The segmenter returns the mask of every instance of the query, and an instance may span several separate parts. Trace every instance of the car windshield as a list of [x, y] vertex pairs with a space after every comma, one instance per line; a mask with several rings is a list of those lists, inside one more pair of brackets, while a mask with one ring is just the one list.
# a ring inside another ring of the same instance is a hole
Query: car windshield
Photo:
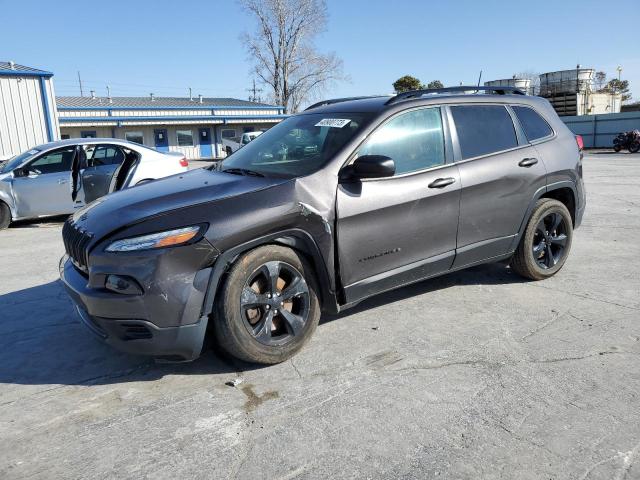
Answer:
[[40, 152], [40, 151], [36, 149], [32, 149], [28, 151], [13, 157], [3, 164], [0, 164], [0, 173], [6, 173], [12, 171], [20, 165], [25, 161], [34, 155]]
[[218, 165], [218, 170], [251, 175], [293, 177], [305, 176], [318, 170], [323, 166], [351, 139], [360, 131], [366, 122], [370, 119], [370, 115], [359, 113], [325, 113], [323, 114], [305, 114], [290, 117], [252, 140]]

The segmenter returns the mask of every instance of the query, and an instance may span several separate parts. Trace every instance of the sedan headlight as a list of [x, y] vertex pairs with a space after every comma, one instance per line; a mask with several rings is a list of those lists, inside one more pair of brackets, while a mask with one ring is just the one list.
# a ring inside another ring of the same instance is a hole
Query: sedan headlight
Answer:
[[202, 227], [200, 226], [192, 226], [161, 232], [119, 240], [110, 244], [105, 250], [109, 252], [118, 252], [135, 251], [177, 246], [187, 243], [197, 236]]

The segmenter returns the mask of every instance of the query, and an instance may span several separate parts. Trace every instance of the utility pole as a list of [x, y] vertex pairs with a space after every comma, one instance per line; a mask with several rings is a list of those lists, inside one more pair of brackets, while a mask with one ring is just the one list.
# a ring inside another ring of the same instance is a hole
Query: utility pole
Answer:
[[80, 96], [83, 97], [83, 88], [80, 73], [79, 71], [77, 72], [79, 85], [80, 92]]
[[249, 97], [249, 100], [253, 102], [258, 102], [261, 100], [258, 96], [258, 93], [261, 93], [263, 90], [256, 87], [256, 83], [254, 78], [253, 80], [253, 87], [246, 90], [252, 93]]

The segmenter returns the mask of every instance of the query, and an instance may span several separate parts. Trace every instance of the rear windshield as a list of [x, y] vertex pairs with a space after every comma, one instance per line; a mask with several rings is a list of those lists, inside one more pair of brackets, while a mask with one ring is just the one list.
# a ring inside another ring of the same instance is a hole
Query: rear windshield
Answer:
[[369, 114], [358, 113], [305, 114], [290, 117], [254, 139], [231, 155], [218, 166], [219, 170], [239, 169], [267, 176], [296, 177], [308, 175], [320, 169], [350, 140], [358, 133], [370, 118]]
[[19, 166], [28, 159], [40, 152], [41, 151], [36, 149], [32, 149], [23, 153], [13, 157], [3, 164], [0, 164], [0, 173], [5, 173], [9, 172], [13, 170]]

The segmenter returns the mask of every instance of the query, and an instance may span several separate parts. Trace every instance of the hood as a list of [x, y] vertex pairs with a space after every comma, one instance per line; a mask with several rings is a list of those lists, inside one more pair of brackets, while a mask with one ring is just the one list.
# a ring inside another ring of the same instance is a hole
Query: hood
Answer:
[[115, 230], [153, 216], [179, 209], [216, 201], [271, 187], [288, 181], [288, 179], [244, 176], [201, 169], [197, 169], [130, 188], [110, 194], [95, 201], [76, 212], [73, 216], [73, 221], [82, 229], [91, 233], [98, 239]]

